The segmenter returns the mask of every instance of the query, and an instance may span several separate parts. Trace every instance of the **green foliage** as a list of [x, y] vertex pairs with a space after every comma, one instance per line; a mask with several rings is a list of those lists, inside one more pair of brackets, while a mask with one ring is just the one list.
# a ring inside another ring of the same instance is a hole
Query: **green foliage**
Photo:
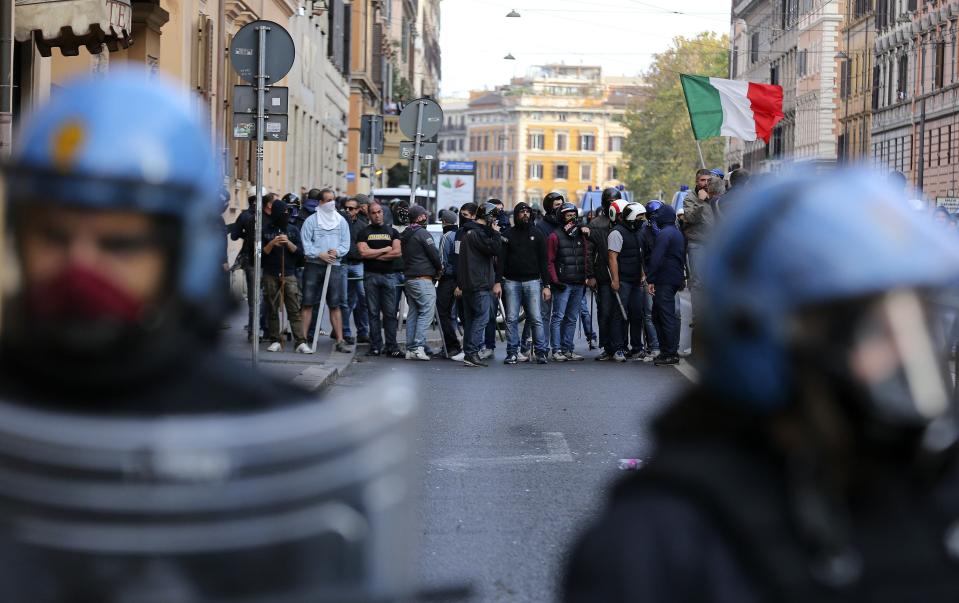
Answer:
[[[654, 56], [652, 66], [644, 75], [647, 88], [641, 101], [635, 109], [627, 112], [624, 124], [631, 130], [624, 147], [626, 161], [625, 182], [640, 200], [655, 198], [662, 190], [667, 201], [680, 184], [693, 184], [695, 173], [700, 164], [679, 78], [680, 73], [720, 77], [728, 77], [728, 37], [705, 32], [692, 39], [677, 36], [668, 50]], [[724, 167], [725, 138], [720, 137], [701, 141], [707, 168]]]

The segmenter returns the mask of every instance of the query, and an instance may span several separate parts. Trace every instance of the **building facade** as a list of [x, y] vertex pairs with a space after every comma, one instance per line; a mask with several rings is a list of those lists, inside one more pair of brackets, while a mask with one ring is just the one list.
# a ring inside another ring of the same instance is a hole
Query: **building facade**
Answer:
[[573, 202], [580, 200], [588, 189], [620, 184], [623, 148], [628, 132], [622, 122], [629, 96], [624, 92], [641, 87], [639, 78], [604, 79], [600, 68], [588, 66], [547, 65], [533, 68], [527, 77], [517, 78], [492, 92], [473, 92], [465, 117], [468, 146], [467, 158], [477, 163], [476, 192], [479, 199], [494, 197], [502, 199], [508, 208], [518, 201], [540, 202], [546, 193], [557, 190]]
[[900, 170], [928, 199], [956, 197], [959, 156], [959, 87], [957, 83], [957, 23], [959, 4], [956, 0], [919, 3], [907, 0], [878, 0], [875, 12], [874, 58], [876, 67], [875, 110], [872, 116], [871, 153], [876, 164], [890, 170]]
[[449, 161], [468, 161], [468, 153], [469, 139], [466, 126], [469, 106], [469, 99], [447, 98], [439, 101], [444, 113], [444, 124], [438, 136], [438, 149], [441, 159]]

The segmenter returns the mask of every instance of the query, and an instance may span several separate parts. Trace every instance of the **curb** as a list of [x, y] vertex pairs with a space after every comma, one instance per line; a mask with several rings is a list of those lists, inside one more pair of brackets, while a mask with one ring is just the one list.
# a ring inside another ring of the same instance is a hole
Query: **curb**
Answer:
[[329, 363], [306, 368], [293, 379], [293, 384], [313, 393], [317, 393], [334, 384], [339, 377], [346, 372], [349, 367], [353, 362], [356, 352], [356, 348], [354, 345], [352, 354], [347, 355], [337, 352], [334, 350], [330, 352], [330, 358], [334, 358], [333, 354], [338, 354], [347, 361], [341, 367], [339, 363], [329, 362]]

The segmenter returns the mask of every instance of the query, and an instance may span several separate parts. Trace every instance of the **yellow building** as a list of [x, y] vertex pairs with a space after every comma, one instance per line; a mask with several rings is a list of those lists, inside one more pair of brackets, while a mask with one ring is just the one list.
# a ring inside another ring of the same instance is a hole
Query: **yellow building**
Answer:
[[573, 202], [578, 202], [589, 188], [620, 185], [623, 146], [628, 132], [622, 123], [630, 93], [642, 85], [638, 78], [603, 79], [600, 67], [556, 65], [536, 67], [528, 77], [514, 80], [492, 92], [473, 92], [466, 115], [469, 159], [477, 164], [476, 195], [478, 200], [494, 197], [502, 199], [508, 208], [519, 201], [540, 202], [546, 193], [557, 190]]

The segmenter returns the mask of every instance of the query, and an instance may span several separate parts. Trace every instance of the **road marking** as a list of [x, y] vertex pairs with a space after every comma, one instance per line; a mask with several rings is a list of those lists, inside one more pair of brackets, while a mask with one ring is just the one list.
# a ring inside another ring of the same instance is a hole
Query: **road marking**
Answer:
[[699, 383], [699, 372], [686, 361], [682, 361], [678, 364], [674, 365], [674, 368], [678, 371], [690, 381], [693, 383]]
[[573, 458], [563, 433], [559, 432], [545, 432], [543, 436], [546, 444], [547, 454], [529, 454], [514, 456], [473, 458], [460, 456], [434, 460], [430, 461], [430, 465], [440, 468], [458, 471], [465, 471], [470, 468], [479, 467], [489, 467], [515, 465], [525, 465], [549, 463], [565, 463], [572, 462]]

